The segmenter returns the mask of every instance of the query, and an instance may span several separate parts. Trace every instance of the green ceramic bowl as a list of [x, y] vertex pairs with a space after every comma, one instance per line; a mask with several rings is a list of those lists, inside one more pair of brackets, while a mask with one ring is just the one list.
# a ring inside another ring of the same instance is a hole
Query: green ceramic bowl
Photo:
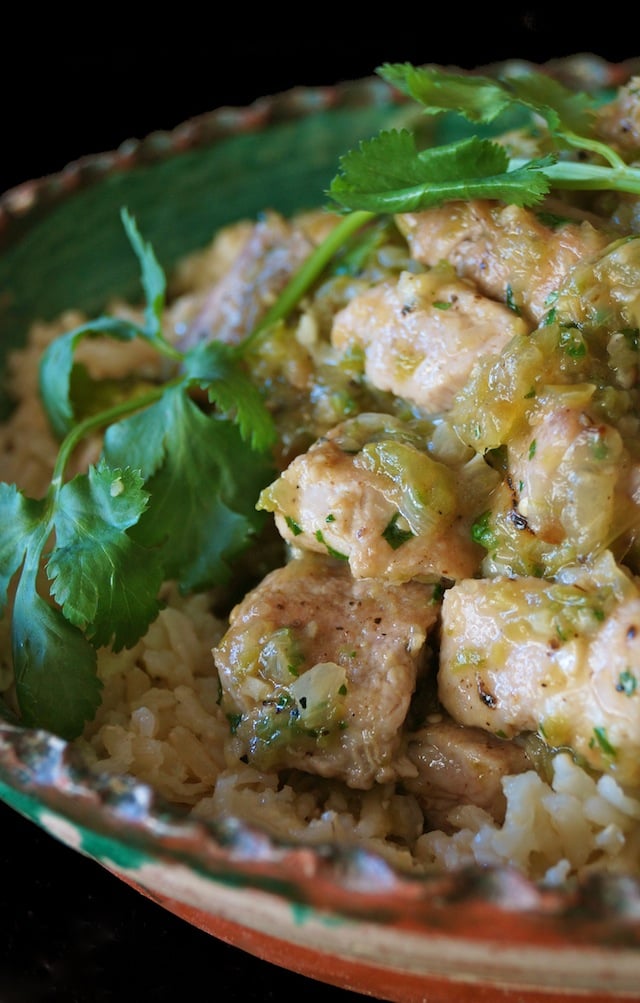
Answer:
[[[329, 846], [321, 851], [277, 844], [233, 819], [212, 826], [174, 814], [144, 785], [130, 778], [98, 778], [89, 774], [70, 745], [53, 735], [0, 721], [0, 798], [57, 839], [91, 857], [183, 919], [255, 955], [312, 977], [398, 1003], [515, 1000], [529, 1003], [640, 998], [640, 884], [632, 878], [594, 878], [569, 893], [545, 891], [508, 871], [483, 870], [418, 879], [400, 875], [372, 856]], [[338, 155], [381, 128], [409, 123], [410, 110], [379, 78], [372, 78], [320, 89], [295, 89], [241, 109], [221, 108], [172, 130], [124, 145], [115, 152], [78, 161], [57, 175], [24, 184], [0, 198], [0, 344], [3, 358], [8, 348], [20, 343], [33, 319], [51, 319], [70, 306], [96, 315], [113, 295], [139, 298], [139, 276], [120, 223], [120, 208], [127, 205], [167, 271], [182, 255], [205, 245], [217, 227], [270, 206], [285, 213], [318, 204], [336, 169]], [[582, 55], [549, 64], [547, 70], [581, 86], [614, 87], [637, 71], [640, 60], [613, 67], [594, 56]]]

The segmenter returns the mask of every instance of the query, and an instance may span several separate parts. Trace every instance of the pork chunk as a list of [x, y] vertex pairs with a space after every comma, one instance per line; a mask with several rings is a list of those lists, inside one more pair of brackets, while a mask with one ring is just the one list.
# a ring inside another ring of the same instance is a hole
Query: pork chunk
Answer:
[[454, 203], [417, 213], [400, 214], [397, 218], [398, 226], [405, 236], [415, 259], [431, 267], [443, 260], [448, 261], [460, 276], [472, 279], [484, 295], [512, 306], [531, 322], [537, 324], [549, 310], [551, 299], [575, 265], [600, 253], [612, 239], [612, 234], [599, 229], [589, 221], [569, 221], [550, 227], [533, 210], [484, 200], [473, 200], [468, 202]]
[[448, 818], [450, 810], [461, 804], [472, 804], [487, 810], [499, 824], [504, 820], [506, 801], [502, 785], [503, 778], [530, 769], [532, 765], [523, 748], [514, 742], [500, 739], [480, 728], [460, 726], [444, 715], [428, 723], [409, 737], [407, 748], [408, 756], [417, 769], [417, 776], [406, 780], [404, 786], [418, 797], [430, 827], [447, 831], [452, 828]]
[[570, 747], [592, 768], [613, 773], [624, 786], [640, 784], [640, 589], [630, 578], [622, 593], [601, 584], [551, 582], [535, 578], [499, 578], [461, 581], [445, 593], [442, 610], [442, 626], [438, 690], [441, 702], [457, 723], [484, 729], [500, 737], [510, 738], [525, 732], [538, 732], [551, 747]]
[[420, 275], [404, 271], [396, 282], [389, 281], [375, 286], [357, 296], [335, 316], [331, 334], [332, 345], [343, 352], [356, 346], [364, 351], [365, 378], [376, 388], [401, 396], [428, 412], [440, 412], [450, 408], [455, 395], [465, 384], [479, 355], [497, 354], [514, 335], [529, 331], [525, 322], [506, 306], [487, 298], [469, 280], [458, 278], [451, 266], [442, 264]]
[[271, 486], [263, 491], [257, 506], [273, 513], [281, 537], [299, 549], [342, 556], [355, 578], [377, 578], [398, 582], [413, 579], [456, 579], [473, 574], [478, 568], [483, 549], [471, 539], [471, 525], [476, 515], [482, 511], [498, 476], [479, 455], [455, 470], [428, 455], [427, 449], [403, 422], [390, 416], [371, 413], [340, 424], [294, 460]]
[[509, 468], [519, 496], [518, 509], [532, 531], [543, 540], [550, 543], [570, 542], [575, 548], [576, 558], [584, 558], [592, 551], [607, 544], [615, 533], [616, 516], [622, 516], [625, 496], [630, 509], [631, 499], [625, 488], [629, 463], [620, 434], [607, 423], [594, 420], [585, 408], [557, 406], [535, 415], [530, 428], [509, 443]]
[[232, 265], [219, 281], [215, 283], [197, 313], [189, 322], [179, 340], [179, 345], [183, 351], [202, 341], [218, 340], [234, 345], [251, 332], [267, 311], [292, 275], [301, 265], [313, 249], [313, 242], [302, 229], [295, 227], [278, 214], [269, 212], [255, 224]]
[[569, 565], [584, 565], [609, 549], [633, 571], [638, 567], [638, 526], [640, 522], [640, 466], [633, 445], [613, 426], [600, 418], [591, 404], [589, 388], [554, 388], [517, 428], [517, 433], [508, 440], [503, 482], [493, 495], [488, 510], [482, 515], [474, 530], [488, 551], [481, 564], [484, 576], [542, 574], [553, 578]]
[[317, 775], [341, 779], [352, 788], [367, 789], [377, 782], [392, 780], [410, 765], [399, 756], [403, 726], [419, 674], [425, 669], [428, 637], [440, 609], [431, 587], [416, 583], [390, 585], [377, 581], [355, 581], [343, 563], [317, 555], [305, 555], [270, 573], [232, 612], [229, 629], [213, 653], [224, 695], [224, 706], [234, 724], [239, 753], [263, 768], [293, 767]]

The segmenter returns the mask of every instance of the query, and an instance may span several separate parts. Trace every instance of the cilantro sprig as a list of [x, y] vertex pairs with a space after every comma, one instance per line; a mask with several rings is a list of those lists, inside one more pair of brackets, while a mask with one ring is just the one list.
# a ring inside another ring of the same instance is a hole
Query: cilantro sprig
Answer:
[[[44, 353], [39, 371], [41, 398], [60, 445], [50, 485], [43, 499], [28, 498], [13, 485], [0, 484], [0, 614], [7, 609], [12, 581], [16, 581], [12, 604], [11, 636], [17, 700], [24, 723], [45, 727], [65, 737], [76, 737], [98, 706], [101, 686], [96, 674], [97, 648], [109, 644], [115, 652], [136, 643], [161, 609], [160, 586], [173, 578], [184, 592], [210, 587], [229, 580], [233, 559], [248, 546], [262, 523], [253, 501], [273, 475], [270, 448], [275, 440], [275, 428], [259, 391], [242, 366], [242, 348], [215, 343], [181, 352], [164, 337], [162, 325], [166, 294], [165, 278], [150, 246], [143, 241], [133, 217], [123, 209], [123, 225], [140, 264], [146, 304], [143, 324], [110, 317], [98, 318], [57, 338]], [[85, 339], [99, 336], [124, 341], [143, 338], [168, 360], [172, 372], [167, 382], [130, 395], [93, 414], [76, 416], [75, 392], [80, 385], [86, 398], [89, 376], [75, 360], [76, 347]], [[66, 480], [70, 460], [79, 443], [95, 433], [103, 433], [102, 455], [86, 472]], [[215, 407], [207, 414], [193, 397], [197, 387]]]
[[[338, 171], [327, 194], [338, 212], [364, 211], [377, 213], [421, 211], [453, 200], [477, 198], [497, 199], [520, 206], [536, 206], [552, 188], [617, 191], [640, 195], [640, 169], [626, 164], [616, 151], [593, 135], [593, 118], [598, 102], [595, 96], [574, 92], [541, 72], [531, 71], [501, 79], [452, 73], [433, 67], [416, 67], [408, 63], [385, 64], [376, 71], [390, 84], [416, 101], [425, 115], [455, 114], [479, 126], [491, 126], [504, 112], [523, 109], [546, 126], [553, 151], [532, 160], [510, 158], [506, 149], [495, 138], [472, 136], [444, 145], [418, 149], [414, 135], [407, 130], [385, 130], [340, 158]], [[571, 150], [580, 151], [589, 161], [568, 159]]]
[[[108, 645], [116, 652], [136, 643], [159, 613], [161, 584], [173, 579], [184, 593], [207, 589], [228, 582], [234, 561], [254, 540], [266, 516], [254, 505], [262, 488], [276, 476], [271, 457], [277, 431], [261, 393], [242, 365], [247, 351], [277, 321], [289, 314], [338, 250], [362, 227], [369, 214], [352, 213], [340, 222], [241, 344], [199, 343], [183, 353], [162, 332], [167, 282], [151, 246], [143, 240], [134, 218], [125, 208], [121, 214], [126, 234], [139, 263], [145, 303], [143, 324], [112, 316], [99, 317], [57, 337], [44, 352], [39, 371], [40, 396], [52, 428], [60, 443], [50, 485], [43, 499], [28, 498], [13, 485], [0, 484], [0, 617], [12, 603], [11, 640], [17, 701], [24, 724], [46, 728], [66, 738], [75, 738], [99, 706], [101, 687], [97, 674], [97, 648]], [[164, 358], [169, 372], [165, 383], [144, 386], [110, 399], [103, 382], [94, 382], [75, 355], [82, 341], [98, 337], [127, 342], [142, 338]], [[102, 435], [102, 451], [98, 462], [68, 481], [67, 472], [77, 446], [95, 433]], [[197, 400], [203, 393], [212, 407], [207, 414]], [[95, 400], [108, 402], [95, 410]]]

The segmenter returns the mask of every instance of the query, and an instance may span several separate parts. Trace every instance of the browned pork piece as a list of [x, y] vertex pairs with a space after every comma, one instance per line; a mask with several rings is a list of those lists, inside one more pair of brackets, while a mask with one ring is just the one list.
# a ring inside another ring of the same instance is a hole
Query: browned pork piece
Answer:
[[519, 497], [518, 509], [532, 531], [549, 543], [568, 541], [574, 546], [576, 558], [584, 558], [591, 552], [608, 545], [625, 525], [624, 512], [630, 517], [633, 509], [636, 523], [639, 515], [633, 496], [638, 487], [637, 465], [632, 462], [618, 431], [606, 422], [595, 420], [586, 408], [556, 405], [535, 414], [530, 427], [509, 443], [509, 463], [513, 485]]
[[467, 580], [452, 587], [444, 594], [438, 690], [441, 703], [459, 724], [482, 728], [500, 737], [511, 738], [522, 733], [538, 732], [551, 747], [570, 747], [588, 766], [614, 774], [623, 785], [637, 786], [640, 782], [640, 590], [635, 582], [618, 571], [615, 581], [581, 579], [564, 583], [532, 578]]
[[238, 754], [264, 768], [294, 767], [321, 776], [339, 778], [353, 788], [367, 789], [377, 782], [386, 782], [411, 769], [411, 764], [399, 754], [403, 726], [418, 677], [426, 668], [427, 638], [440, 610], [432, 587], [415, 583], [392, 585], [375, 580], [355, 581], [344, 563], [316, 555], [305, 555], [270, 573], [232, 612], [229, 630], [213, 652], [223, 691], [223, 705], [234, 725]]
[[332, 345], [343, 352], [357, 347], [363, 350], [365, 376], [373, 386], [405, 398], [429, 413], [442, 412], [450, 407], [456, 394], [464, 385], [479, 355], [498, 354], [514, 335], [528, 333], [528, 324], [505, 305], [483, 295], [472, 281], [458, 277], [451, 266], [444, 263], [422, 273], [403, 272], [398, 280], [381, 283], [358, 295], [335, 316], [331, 334]]
[[634, 547], [640, 521], [640, 470], [617, 429], [606, 422], [596, 419], [590, 411], [589, 390], [567, 387], [558, 389], [530, 415], [529, 423], [508, 442], [508, 466], [504, 483], [493, 495], [489, 512], [482, 517], [486, 524], [485, 543], [489, 554], [482, 563], [485, 574], [557, 574], [565, 565], [583, 562], [610, 547], [633, 567], [630, 547]]
[[418, 772], [416, 777], [408, 777], [403, 785], [418, 798], [425, 814], [429, 827], [450, 831], [456, 827], [451, 825], [449, 814], [456, 806], [471, 804], [484, 809], [500, 824], [504, 819], [506, 804], [502, 781], [505, 776], [517, 774], [533, 767], [523, 747], [512, 741], [500, 739], [482, 729], [458, 725], [444, 714], [433, 719], [408, 738], [407, 754]]
[[231, 344], [237, 343], [250, 333], [273, 303], [290, 278], [298, 269], [313, 249], [313, 240], [302, 228], [294, 226], [277, 213], [268, 212], [252, 228], [242, 248], [229, 269], [214, 285], [195, 316], [188, 322], [179, 342], [181, 348], [186, 349], [201, 341], [219, 340]]
[[509, 305], [531, 323], [537, 324], [549, 310], [551, 299], [575, 265], [599, 254], [612, 239], [612, 233], [601, 230], [588, 221], [567, 221], [551, 226], [532, 210], [485, 200], [472, 200], [396, 217], [397, 224], [407, 239], [413, 256], [424, 265], [433, 266], [444, 260], [449, 262], [460, 276], [472, 279], [484, 295]]
[[258, 507], [273, 512], [280, 535], [297, 548], [343, 557], [354, 577], [400, 581], [466, 577], [476, 572], [484, 552], [471, 538], [472, 521], [486, 506], [490, 492], [498, 482], [498, 475], [478, 455], [454, 468], [428, 455], [426, 440], [420, 438], [420, 426], [415, 427], [385, 414], [364, 414], [340, 424], [294, 460], [271, 486], [261, 493]]

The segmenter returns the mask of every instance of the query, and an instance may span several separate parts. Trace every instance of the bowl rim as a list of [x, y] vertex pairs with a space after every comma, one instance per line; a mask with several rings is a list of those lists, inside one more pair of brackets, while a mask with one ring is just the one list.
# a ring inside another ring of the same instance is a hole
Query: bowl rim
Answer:
[[[258, 131], [278, 122], [307, 115], [314, 110], [380, 101], [404, 103], [407, 99], [373, 72], [367, 76], [319, 86], [297, 86], [260, 97], [246, 105], [223, 105], [189, 118], [168, 130], [154, 130], [143, 136], [124, 139], [117, 148], [83, 156], [70, 161], [58, 171], [26, 180], [0, 193], [0, 237], [4, 237], [15, 222], [27, 219], [39, 208], [67, 198], [76, 191], [100, 182], [108, 173], [160, 161], [240, 132]], [[535, 68], [579, 87], [584, 83], [598, 81], [598, 86], [614, 87], [640, 72], [640, 57], [630, 57], [614, 63], [592, 52], [584, 51], [551, 58], [539, 64], [528, 58], [514, 57], [480, 65], [472, 70], [449, 65], [443, 68], [463, 74], [480, 73], [492, 75], [517, 66]]]

